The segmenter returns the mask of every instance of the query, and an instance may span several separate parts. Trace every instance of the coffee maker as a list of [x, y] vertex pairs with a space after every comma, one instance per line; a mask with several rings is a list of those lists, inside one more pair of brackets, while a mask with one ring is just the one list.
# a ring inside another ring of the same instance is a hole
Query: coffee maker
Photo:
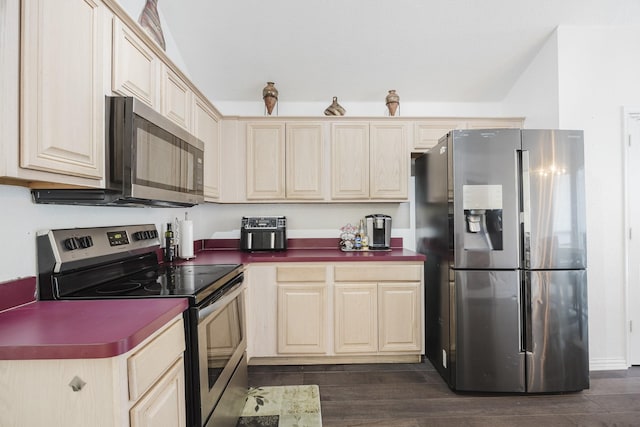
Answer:
[[366, 222], [366, 231], [369, 241], [368, 246], [370, 250], [378, 250], [390, 248], [392, 221], [390, 216], [382, 214], [373, 214], [365, 216]]

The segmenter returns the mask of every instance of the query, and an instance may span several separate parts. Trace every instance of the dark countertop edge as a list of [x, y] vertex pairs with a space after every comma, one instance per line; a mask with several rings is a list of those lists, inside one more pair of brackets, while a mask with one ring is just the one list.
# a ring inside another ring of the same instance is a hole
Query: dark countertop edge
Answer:
[[426, 256], [406, 249], [394, 249], [386, 251], [343, 252], [338, 249], [290, 249], [286, 251], [268, 252], [244, 252], [237, 250], [205, 249], [195, 253], [195, 258], [188, 260], [179, 260], [178, 264], [188, 265], [209, 264], [241, 264], [266, 263], [313, 262], [425, 262]]
[[[149, 305], [152, 301], [161, 302], [165, 305], [169, 301], [173, 303], [169, 308], [153, 309], [149, 306], [140, 316], [149, 316], [149, 321], [140, 321], [133, 330], [124, 331], [117, 336], [106, 338], [101, 342], [97, 331], [94, 342], [82, 342], [74, 343], [62, 342], [58, 343], [46, 342], [28, 344], [22, 343], [13, 345], [0, 341], [0, 360], [35, 360], [108, 358], [118, 356], [131, 350], [164, 326], [172, 319], [188, 308], [188, 301], [183, 298], [174, 298], [170, 299], [102, 300], [90, 300], [92, 306], [103, 305], [106, 311], [114, 302], [135, 301]], [[13, 316], [20, 310], [47, 310], [51, 313], [51, 317], [55, 318], [64, 313], [60, 310], [69, 310], [69, 304], [77, 303], [82, 304], [88, 301], [37, 301], [10, 311]], [[119, 318], [123, 321], [119, 328], [127, 327], [130, 323], [131, 318]], [[101, 313], [95, 309], [100, 307], [92, 307], [92, 312], [100, 317]]]

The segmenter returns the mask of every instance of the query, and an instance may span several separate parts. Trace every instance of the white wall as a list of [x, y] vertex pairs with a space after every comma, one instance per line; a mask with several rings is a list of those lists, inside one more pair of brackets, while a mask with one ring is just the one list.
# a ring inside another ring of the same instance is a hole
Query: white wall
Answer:
[[0, 282], [6, 281], [21, 277], [32, 276], [36, 275], [36, 260], [35, 237], [37, 232], [48, 229], [152, 223], [163, 228], [165, 223], [173, 220], [177, 214], [183, 219], [185, 209], [171, 209], [123, 208], [46, 205], [37, 205], [32, 202], [29, 189], [23, 187], [0, 185], [0, 223], [3, 229], [3, 243], [0, 247]]
[[348, 223], [357, 224], [360, 218], [372, 213], [381, 213], [391, 215], [393, 219], [393, 237], [403, 237], [405, 246], [411, 249], [415, 248], [412, 227], [412, 205], [408, 203], [317, 204], [232, 204], [228, 205], [206, 204], [190, 208], [153, 208], [97, 207], [53, 205], [40, 205], [32, 203], [29, 189], [15, 186], [0, 185], [0, 219], [4, 244], [0, 246], [0, 283], [18, 278], [37, 275], [35, 237], [37, 233], [48, 229], [154, 223], [160, 231], [164, 231], [165, 223], [184, 218], [185, 211], [194, 222], [194, 238], [238, 238], [240, 222], [243, 215], [286, 215], [288, 222], [288, 238], [315, 237], [339, 238], [339, 228]]
[[526, 117], [525, 127], [530, 129], [543, 128], [559, 128], [558, 71], [558, 34], [555, 30], [549, 37], [532, 61], [518, 79], [504, 100], [503, 106], [505, 114], [509, 115]]
[[[640, 28], [583, 28], [561, 27], [558, 32], [559, 72], [559, 125], [563, 128], [576, 128], [585, 130], [586, 193], [588, 210], [587, 219], [589, 262], [589, 305], [591, 344], [591, 362], [593, 367], [626, 367], [626, 334], [624, 252], [625, 232], [624, 228], [622, 106], [637, 105], [640, 98], [640, 56], [638, 48]], [[640, 310], [640, 302], [636, 302], [635, 309]]]

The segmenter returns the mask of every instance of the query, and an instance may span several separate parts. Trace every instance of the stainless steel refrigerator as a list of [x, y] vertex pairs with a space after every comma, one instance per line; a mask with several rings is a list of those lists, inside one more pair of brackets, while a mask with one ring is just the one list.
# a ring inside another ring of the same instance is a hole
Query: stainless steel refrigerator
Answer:
[[418, 252], [425, 254], [425, 311], [426, 355], [452, 389], [463, 391], [509, 392], [529, 393], [578, 391], [589, 387], [587, 307], [587, 274], [583, 139], [583, 131], [557, 130], [488, 129], [484, 130], [456, 130], [447, 134], [429, 152], [415, 160], [416, 198], [416, 240]]

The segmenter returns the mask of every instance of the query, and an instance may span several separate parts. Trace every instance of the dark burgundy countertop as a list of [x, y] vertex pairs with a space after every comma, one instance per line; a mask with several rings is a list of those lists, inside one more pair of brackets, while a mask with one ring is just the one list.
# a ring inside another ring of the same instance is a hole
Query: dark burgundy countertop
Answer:
[[[35, 276], [0, 284], [0, 343], [0, 360], [17, 359], [52, 359], [99, 358], [112, 357], [127, 352], [187, 308], [187, 300], [178, 298], [69, 301], [36, 301], [34, 296], [36, 284]], [[244, 264], [266, 262], [334, 262], [357, 261], [424, 261], [426, 256], [403, 248], [401, 238], [392, 238], [390, 251], [342, 252], [338, 247], [338, 239], [317, 238], [307, 239], [288, 239], [288, 250], [278, 252], [241, 252], [238, 239], [211, 239], [195, 241], [196, 259], [179, 262], [183, 264]]]
[[85, 300], [79, 301], [35, 301], [0, 313], [0, 360], [29, 359], [69, 359], [104, 358], [116, 356], [130, 350], [187, 308], [187, 300], [182, 298], [160, 298], [154, 299]]
[[343, 252], [338, 248], [338, 239], [322, 238], [300, 238], [298, 239], [288, 239], [288, 249], [284, 251], [266, 252], [244, 252], [239, 250], [239, 243], [237, 239], [209, 239], [196, 242], [195, 259], [179, 262], [183, 264], [245, 264], [265, 262], [338, 262], [361, 261], [417, 261], [421, 262], [425, 261], [425, 256], [402, 247], [402, 238], [392, 238], [391, 249], [386, 251], [379, 250]]

